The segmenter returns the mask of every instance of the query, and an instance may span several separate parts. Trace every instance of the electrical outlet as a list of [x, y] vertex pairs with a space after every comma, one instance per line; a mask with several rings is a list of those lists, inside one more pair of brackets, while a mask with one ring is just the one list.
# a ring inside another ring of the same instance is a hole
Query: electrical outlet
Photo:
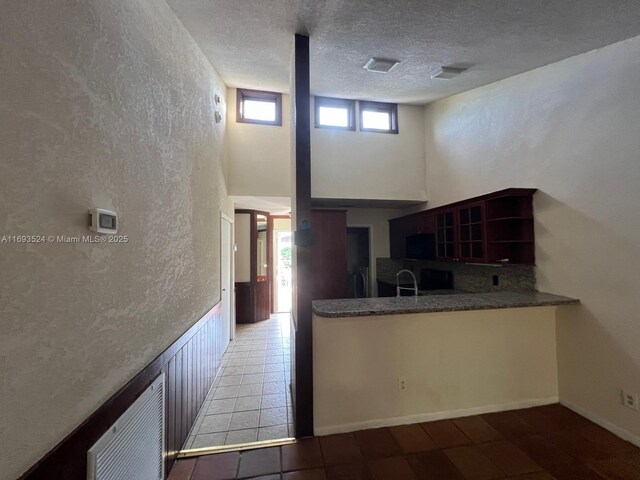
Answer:
[[407, 385], [406, 384], [406, 380], [403, 378], [399, 377], [397, 380], [397, 386], [399, 391], [403, 391], [406, 390]]
[[621, 393], [621, 397], [623, 406], [631, 409], [638, 410], [638, 397], [636, 394], [629, 392], [622, 388]]

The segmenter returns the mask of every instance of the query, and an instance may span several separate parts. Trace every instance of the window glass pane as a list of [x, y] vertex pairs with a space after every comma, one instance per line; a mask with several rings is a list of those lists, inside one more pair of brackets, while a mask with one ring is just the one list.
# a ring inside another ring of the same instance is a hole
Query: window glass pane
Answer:
[[251, 100], [246, 99], [243, 103], [243, 114], [244, 118], [249, 119], [263, 121], [276, 121], [276, 106], [275, 102]]
[[468, 224], [469, 222], [469, 210], [467, 209], [464, 209], [460, 210], [460, 223], [463, 224]]
[[479, 206], [475, 206], [470, 209], [471, 211], [471, 221], [474, 222], [480, 222], [481, 220], [481, 207]]
[[445, 215], [445, 222], [446, 226], [453, 226], [453, 213], [451, 212], [447, 212]]
[[368, 111], [362, 111], [362, 128], [368, 129], [391, 130], [391, 116], [388, 112]]
[[329, 107], [321, 106], [319, 109], [319, 124], [324, 126], [349, 127], [349, 114], [348, 109], [344, 108], [333, 107]]

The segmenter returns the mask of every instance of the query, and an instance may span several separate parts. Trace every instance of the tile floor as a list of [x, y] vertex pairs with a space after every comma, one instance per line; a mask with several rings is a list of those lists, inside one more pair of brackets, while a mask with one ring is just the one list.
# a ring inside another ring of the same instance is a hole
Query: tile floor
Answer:
[[640, 449], [560, 405], [555, 405], [418, 424], [369, 430], [302, 440], [295, 444], [241, 452], [231, 452], [179, 460], [171, 472], [169, 480], [214, 480], [248, 478], [268, 480], [358, 480], [483, 480], [502, 479], [539, 480], [640, 480]]
[[290, 371], [290, 341], [289, 328], [290, 322], [288, 314], [275, 314], [268, 320], [255, 324], [237, 326], [236, 335], [224, 355], [221, 370], [200, 411], [193, 428], [183, 448], [186, 449], [235, 444], [291, 437], [294, 435], [289, 385]]

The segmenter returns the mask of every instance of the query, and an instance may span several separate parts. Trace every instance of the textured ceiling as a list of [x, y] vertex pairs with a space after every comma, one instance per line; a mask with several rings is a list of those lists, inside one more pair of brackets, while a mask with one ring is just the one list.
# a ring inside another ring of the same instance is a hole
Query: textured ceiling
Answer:
[[[484, 85], [550, 63], [640, 34], [640, 0], [453, 0], [405, 1], [371, 0], [167, 0], [228, 85], [288, 92], [289, 68], [294, 32], [309, 33], [311, 49], [311, 87], [314, 94], [421, 104]], [[389, 74], [370, 73], [361, 68], [371, 56], [399, 59], [402, 63]], [[429, 74], [439, 65], [467, 65], [469, 70], [453, 80], [431, 80]]]

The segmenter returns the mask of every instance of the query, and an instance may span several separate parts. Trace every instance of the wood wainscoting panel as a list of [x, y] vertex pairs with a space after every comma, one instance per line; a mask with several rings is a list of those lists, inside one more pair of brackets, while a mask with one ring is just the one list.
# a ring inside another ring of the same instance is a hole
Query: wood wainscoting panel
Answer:
[[271, 314], [270, 289], [271, 282], [267, 281], [256, 282], [254, 287], [255, 297], [255, 321], [257, 322], [269, 319]]
[[221, 304], [218, 303], [168, 348], [138, 374], [28, 471], [19, 478], [23, 480], [85, 480], [87, 476], [87, 451], [115, 422], [161, 373], [165, 374], [166, 407], [165, 414], [165, 436], [166, 470], [168, 474], [196, 418], [198, 412], [221, 366], [221, 359], [230, 339], [222, 338], [223, 322], [229, 320], [221, 317]]
[[253, 284], [250, 282], [235, 282], [235, 289], [236, 323], [255, 323], [254, 300], [253, 296], [254, 292]]

